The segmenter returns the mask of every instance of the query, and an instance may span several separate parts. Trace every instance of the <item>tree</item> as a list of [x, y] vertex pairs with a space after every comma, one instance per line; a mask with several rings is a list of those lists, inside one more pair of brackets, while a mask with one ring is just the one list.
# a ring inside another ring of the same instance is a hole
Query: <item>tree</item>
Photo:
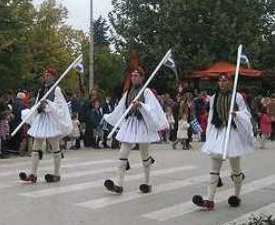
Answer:
[[59, 70], [63, 70], [67, 63], [70, 59], [70, 50], [66, 48], [66, 43], [62, 37], [60, 30], [65, 31], [64, 24], [65, 20], [67, 17], [67, 10], [62, 6], [57, 6], [56, 1], [54, 0], [47, 0], [40, 5], [40, 7], [36, 13], [35, 22], [29, 35], [29, 47], [31, 51], [32, 59], [32, 70], [34, 74], [40, 74], [44, 70], [46, 66], [51, 66], [55, 67]]
[[[224, 59], [235, 62], [238, 44], [242, 43], [245, 47], [253, 65], [259, 68], [274, 68], [274, 41], [273, 41], [275, 2], [271, 0], [253, 0], [247, 1], [225, 0], [227, 1], [217, 0], [202, 1], [196, 0], [191, 1], [173, 0], [113, 0], [113, 10], [110, 14], [109, 18], [112, 25], [113, 42], [117, 51], [126, 57], [131, 49], [137, 49], [146, 67], [151, 71], [165, 52], [172, 47], [175, 53], [179, 69], [182, 76], [186, 76], [191, 72], [197, 69], [205, 67], [218, 60]], [[166, 73], [164, 70], [160, 73]]]
[[111, 52], [110, 48], [109, 33], [109, 26], [104, 18], [103, 20], [101, 15], [94, 23], [95, 57], [94, 63], [95, 67], [95, 80], [99, 87], [103, 89], [107, 95], [111, 93], [115, 86], [123, 80], [124, 70], [123, 62], [123, 58], [119, 55]]
[[[47, 66], [51, 66], [56, 67], [59, 73], [62, 73], [81, 50], [81, 46], [77, 44], [84, 36], [83, 32], [78, 31], [65, 24], [67, 16], [67, 9], [61, 5], [57, 5], [56, 0], [48, 0], [43, 2], [37, 10], [33, 6], [30, 0], [3, 0], [0, 4], [0, 53], [1, 61], [0, 63], [1, 85], [2, 90], [22, 88], [32, 88], [38, 85], [42, 73]], [[67, 78], [64, 82], [66, 86], [72, 88], [75, 83], [72, 79]]]
[[9, 88], [17, 88], [20, 82], [20, 77], [27, 72], [27, 47], [25, 43], [26, 39], [26, 35], [32, 24], [34, 13], [34, 8], [30, 0], [4, 0], [0, 2], [0, 56], [1, 60], [0, 65], [1, 82], [0, 86], [3, 91]]
[[110, 43], [108, 39], [108, 37], [109, 25], [108, 25], [106, 20], [101, 17], [103, 16], [101, 16], [96, 20], [94, 22], [94, 39], [95, 45], [100, 46], [98, 45], [108, 46]]
[[[125, 67], [123, 57], [117, 53], [113, 53], [110, 48], [109, 35], [109, 27], [104, 19], [100, 16], [97, 20], [94, 21], [94, 76], [95, 84], [107, 94], [111, 94], [111, 93], [116, 86], [122, 82], [124, 74]], [[81, 41], [82, 46], [82, 50], [84, 57], [84, 67], [88, 69], [89, 61], [89, 38], [87, 37]], [[87, 69], [85, 69], [84, 78], [84, 84], [88, 84], [89, 74]], [[88, 91], [88, 86], [84, 88]]]
[[[68, 13], [67, 9], [63, 6], [57, 4], [56, 0], [47, 0], [42, 3], [36, 12], [34, 22], [28, 35], [28, 43], [31, 57], [30, 60], [30, 73], [23, 79], [28, 81], [29, 86], [37, 85], [40, 83], [39, 79], [47, 66], [54, 67], [57, 69], [59, 75], [61, 75], [72, 62], [81, 52], [81, 39], [85, 36], [83, 32], [72, 29], [70, 26], [65, 24]], [[76, 73], [72, 72], [61, 82], [68, 90], [74, 90], [78, 86], [76, 81], [77, 79]], [[35, 81], [34, 78], [38, 78]]]
[[124, 71], [125, 65], [124, 65], [122, 57], [118, 54], [112, 53], [106, 49], [102, 50], [96, 54], [95, 59], [95, 78], [96, 82], [100, 88], [101, 87], [104, 90], [106, 94], [111, 94], [116, 85], [117, 85], [123, 81], [124, 75]]

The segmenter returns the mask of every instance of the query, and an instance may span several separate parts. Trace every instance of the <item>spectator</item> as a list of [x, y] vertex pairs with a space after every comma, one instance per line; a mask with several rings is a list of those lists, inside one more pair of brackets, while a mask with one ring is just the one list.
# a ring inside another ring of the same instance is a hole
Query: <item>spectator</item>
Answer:
[[71, 98], [71, 109], [72, 113], [77, 113], [77, 115], [80, 111], [81, 106], [79, 96], [77, 94], [73, 94], [73, 96]]
[[93, 103], [93, 127], [94, 125], [95, 133], [94, 131], [96, 143], [94, 147], [96, 148], [100, 148], [99, 143], [102, 139], [103, 133], [102, 135], [102, 130], [100, 128], [100, 122], [103, 116], [103, 111], [100, 105], [100, 101], [99, 99], [95, 99]]
[[[102, 107], [103, 111], [103, 115], [106, 114], [107, 114], [111, 113], [114, 109], [113, 103], [112, 105], [111, 103], [111, 99], [108, 95], [105, 100], [105, 102]], [[107, 144], [107, 138], [109, 133], [111, 129], [111, 126], [107, 123], [106, 123], [104, 128], [103, 126], [103, 138], [102, 143], [104, 148], [110, 148]]]
[[[14, 119], [11, 122], [11, 130], [14, 130], [21, 122], [21, 112], [26, 108], [25, 104], [23, 100], [26, 96], [25, 97], [25, 93], [19, 91], [12, 106], [12, 111], [14, 115]], [[21, 128], [11, 139], [11, 146], [10, 146], [15, 152], [19, 153], [20, 146], [23, 139], [23, 128]]]
[[94, 125], [93, 110], [93, 105], [91, 100], [88, 105], [85, 105], [85, 109], [83, 111], [85, 112], [85, 116], [83, 116], [83, 121], [85, 124], [84, 142], [84, 146], [87, 147], [94, 147], [95, 145], [95, 138], [94, 129], [95, 129]]
[[181, 142], [182, 146], [182, 147], [184, 150], [188, 150], [189, 148], [188, 130], [189, 126], [190, 126], [188, 122], [187, 123], [188, 114], [187, 116], [187, 111], [182, 111], [180, 115], [178, 124], [177, 139], [172, 145], [173, 149], [176, 149], [176, 144], [177, 146], [178, 142]]
[[270, 138], [272, 130], [272, 122], [270, 116], [267, 112], [266, 110], [263, 110], [260, 116], [260, 148], [263, 149], [265, 148], [265, 144], [267, 139]]
[[4, 151], [6, 146], [6, 142], [9, 138], [9, 134], [10, 130], [9, 123], [11, 113], [8, 111], [2, 111], [0, 114], [0, 158], [5, 158], [5, 151]]
[[70, 148], [75, 150], [80, 148], [80, 123], [78, 119], [77, 113], [73, 113], [72, 118], [73, 128], [71, 136], [72, 136], [73, 141], [75, 141], [75, 144]]
[[206, 141], [206, 132], [208, 120], [208, 114], [206, 110], [203, 110], [200, 115], [199, 122], [200, 120], [200, 125], [202, 129], [201, 136], [201, 141], [204, 142]]
[[165, 139], [168, 143], [168, 139], [169, 140], [171, 135], [170, 135], [172, 130], [174, 129], [175, 125], [175, 120], [173, 114], [172, 108], [168, 106], [167, 109], [166, 114], [167, 120], [169, 124], [169, 128], [168, 128], [165, 133], [166, 137]]

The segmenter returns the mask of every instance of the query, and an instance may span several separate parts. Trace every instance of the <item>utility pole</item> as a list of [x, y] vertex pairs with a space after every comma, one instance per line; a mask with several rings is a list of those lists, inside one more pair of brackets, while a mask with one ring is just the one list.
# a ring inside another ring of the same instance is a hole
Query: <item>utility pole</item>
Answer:
[[93, 89], [94, 83], [94, 33], [93, 35], [94, 31], [93, 14], [93, 0], [90, 0], [90, 46], [89, 63], [89, 94], [92, 89]]

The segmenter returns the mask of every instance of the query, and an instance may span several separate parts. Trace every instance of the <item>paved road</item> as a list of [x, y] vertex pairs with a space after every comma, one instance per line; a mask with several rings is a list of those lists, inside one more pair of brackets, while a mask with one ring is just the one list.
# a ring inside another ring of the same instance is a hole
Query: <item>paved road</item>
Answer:
[[230, 173], [228, 162], [224, 162], [222, 175], [224, 186], [218, 190], [216, 198], [216, 210], [209, 212], [202, 211], [193, 206], [190, 201], [193, 195], [199, 193], [205, 195], [208, 176], [208, 158], [198, 151], [200, 143], [195, 143], [192, 151], [174, 150], [168, 145], [152, 145], [152, 154], [156, 161], [152, 171], [153, 192], [149, 194], [141, 194], [138, 190], [138, 186], [143, 180], [143, 172], [138, 151], [133, 151], [130, 156], [131, 168], [127, 175], [123, 195], [119, 196], [106, 192], [103, 187], [104, 179], [115, 175], [117, 150], [83, 150], [66, 152], [62, 172], [62, 182], [55, 184], [47, 184], [43, 179], [44, 173], [52, 171], [52, 159], [50, 154], [40, 164], [38, 183], [34, 185], [24, 184], [17, 180], [18, 171], [26, 169], [30, 164], [29, 158], [17, 158], [0, 160], [0, 225], [117, 225], [217, 225], [233, 224], [234, 220], [238, 223], [252, 213], [275, 214], [275, 142], [269, 144], [267, 150], [260, 150], [244, 159], [242, 165], [246, 178], [243, 188], [242, 205], [238, 208], [228, 208], [227, 199], [233, 192], [233, 185], [229, 177]]

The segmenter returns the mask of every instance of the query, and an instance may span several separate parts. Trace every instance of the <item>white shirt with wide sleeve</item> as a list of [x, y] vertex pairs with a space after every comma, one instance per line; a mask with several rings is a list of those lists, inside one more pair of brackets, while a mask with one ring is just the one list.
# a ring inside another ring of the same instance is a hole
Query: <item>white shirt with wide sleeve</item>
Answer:
[[[47, 100], [47, 104], [45, 110], [45, 112], [39, 113], [37, 111], [33, 112], [32, 116], [26, 121], [30, 126], [28, 133], [29, 135], [35, 138], [61, 138], [68, 135], [72, 132], [73, 127], [71, 118], [68, 106], [66, 101], [59, 87], [55, 87], [55, 96], [54, 101]], [[22, 121], [27, 115], [31, 109], [27, 109], [22, 112]]]
[[[121, 142], [130, 143], [149, 143], [156, 142], [160, 140], [158, 133], [158, 131], [169, 128], [169, 125], [166, 116], [161, 107], [157, 99], [150, 89], [146, 88], [144, 92], [144, 103], [141, 103], [141, 107], [139, 110], [142, 115], [143, 119], [138, 119], [134, 116], [130, 116], [122, 121], [119, 127], [119, 130], [116, 136], [116, 139]], [[127, 92], [123, 96], [116, 107], [112, 113], [104, 115], [104, 118], [110, 125], [115, 126], [116, 122], [120, 119], [122, 115], [126, 110], [126, 98]]]
[[[237, 93], [236, 96], [236, 103], [238, 107], [238, 110], [234, 119], [233, 119], [236, 125], [236, 128], [231, 127], [228, 144], [227, 157], [235, 157], [244, 155], [252, 152], [256, 150], [255, 144], [256, 142], [253, 134], [253, 130], [251, 120], [251, 115], [248, 110], [245, 102], [241, 94]], [[206, 133], [206, 141], [202, 148], [202, 151], [210, 155], [218, 156], [222, 156], [224, 151], [224, 147], [226, 134], [226, 127], [218, 129], [211, 123], [213, 115], [213, 110], [214, 96], [212, 96], [210, 102], [210, 109], [208, 119], [208, 123]]]

